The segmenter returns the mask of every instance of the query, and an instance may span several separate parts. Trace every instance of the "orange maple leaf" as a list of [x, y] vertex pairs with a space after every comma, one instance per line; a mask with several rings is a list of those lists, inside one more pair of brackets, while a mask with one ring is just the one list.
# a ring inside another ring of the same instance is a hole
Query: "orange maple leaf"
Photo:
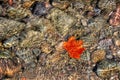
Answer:
[[74, 36], [71, 36], [68, 40], [68, 41], [63, 43], [63, 48], [67, 50], [69, 54], [70, 57], [73, 58], [79, 59], [80, 57], [80, 56], [85, 49], [83, 46], [83, 41], [81, 40], [76, 40]]

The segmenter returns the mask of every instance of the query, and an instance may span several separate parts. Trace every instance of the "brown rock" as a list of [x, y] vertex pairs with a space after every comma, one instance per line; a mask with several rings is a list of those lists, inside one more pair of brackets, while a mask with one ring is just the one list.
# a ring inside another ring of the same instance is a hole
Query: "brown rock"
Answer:
[[56, 52], [61, 53], [63, 53], [65, 49], [63, 47], [63, 42], [60, 42], [59, 44], [55, 46], [56, 50]]
[[107, 53], [103, 50], [97, 50], [94, 52], [93, 53], [91, 56], [92, 62], [95, 63], [104, 59], [106, 54]]
[[82, 19], [81, 22], [83, 26], [87, 26], [87, 19]]
[[60, 2], [54, 2], [51, 4], [55, 7], [56, 7], [60, 9], [65, 9], [71, 4], [67, 1], [62, 1]]
[[44, 42], [44, 44], [43, 42], [41, 48], [42, 52], [49, 54], [52, 50], [50, 44]]
[[120, 40], [116, 40], [115, 43], [116, 46], [120, 46]]
[[47, 60], [46, 61], [47, 65], [52, 64], [52, 65], [59, 62], [61, 58], [61, 54], [59, 53], [54, 53], [53, 55], [49, 56]]
[[118, 31], [117, 31], [112, 34], [116, 37], [118, 37], [119, 33]]
[[[8, 58], [9, 59], [0, 58], [0, 80], [5, 76], [9, 77], [13, 77], [14, 75], [15, 74], [20, 71], [21, 67], [21, 66], [20, 62], [19, 64], [17, 60], [13, 61], [12, 60]], [[16, 63], [16, 61], [17, 61], [17, 62]]]
[[27, 1], [25, 2], [24, 2], [22, 6], [25, 8], [30, 8], [30, 6], [36, 1]]

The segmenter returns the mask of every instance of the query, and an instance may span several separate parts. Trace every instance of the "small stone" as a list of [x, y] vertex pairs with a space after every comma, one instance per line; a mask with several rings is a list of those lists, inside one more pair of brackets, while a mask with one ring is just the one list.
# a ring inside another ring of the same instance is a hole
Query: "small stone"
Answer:
[[120, 40], [116, 40], [115, 43], [116, 46], [120, 46]]
[[56, 48], [56, 52], [62, 53], [63, 51], [64, 53], [63, 42], [60, 42], [59, 44], [55, 46]]
[[42, 52], [43, 52], [47, 54], [49, 54], [52, 50], [50, 44], [44, 42], [44, 44], [43, 42], [41, 48]]
[[116, 57], [117, 55], [120, 59], [120, 49], [118, 52], [117, 50]]
[[49, 3], [45, 2], [41, 2], [38, 1], [34, 2], [34, 3], [31, 8], [31, 11], [33, 15], [42, 16], [46, 15], [51, 8], [52, 7]]
[[90, 75], [90, 80], [102, 80], [93, 72], [91, 72]]
[[6, 59], [4, 58], [0, 58], [0, 80], [4, 79], [2, 78], [6, 76], [9, 77], [13, 77], [15, 73], [19, 72], [21, 68], [21, 62], [18, 61], [17, 58], [9, 59], [11, 58]]
[[2, 42], [0, 42], [0, 47], [2, 47]]
[[62, 1], [60, 2], [54, 2], [51, 4], [55, 7], [56, 7], [60, 9], [65, 9], [71, 4], [67, 1]]
[[81, 22], [83, 26], [87, 26], [87, 19], [82, 19]]
[[31, 14], [30, 10], [20, 7], [11, 7], [7, 9], [7, 16], [11, 19], [16, 20], [20, 20], [25, 18], [30, 15], [31, 15]]
[[120, 24], [120, 5], [119, 5], [117, 6], [116, 7], [116, 8], [114, 12], [109, 16], [111, 16], [109, 22], [111, 26], [119, 26]]
[[93, 53], [91, 56], [92, 62], [95, 63], [104, 59], [106, 54], [107, 53], [103, 50], [97, 50], [94, 52]]
[[107, 59], [112, 59], [113, 57], [113, 55], [111, 54], [107, 55], [106, 56]]
[[75, 73], [71, 74], [68, 78], [68, 80], [78, 80], [78, 75]]
[[22, 7], [27, 8], [27, 9], [31, 7], [30, 6], [35, 2], [33, 1], [27, 1], [23, 3]]
[[116, 1], [115, 0], [109, 1], [111, 0], [100, 0], [98, 4], [98, 6], [102, 9], [106, 9], [111, 10], [116, 8]]
[[117, 37], [119, 33], [118, 31], [117, 31], [112, 34]]
[[59, 53], [54, 53], [53, 55], [49, 56], [47, 60], [46, 59], [46, 64], [49, 64], [47, 65], [52, 64], [59, 63], [59, 62], [61, 59], [61, 54]]
[[112, 47], [113, 43], [112, 39], [104, 39], [99, 41], [98, 49], [109, 49], [111, 45]]

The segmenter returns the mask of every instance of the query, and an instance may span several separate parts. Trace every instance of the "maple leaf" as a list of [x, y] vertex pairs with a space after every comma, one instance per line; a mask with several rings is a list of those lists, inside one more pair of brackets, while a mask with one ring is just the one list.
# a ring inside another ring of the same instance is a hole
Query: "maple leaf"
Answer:
[[83, 41], [81, 40], [76, 40], [74, 36], [72, 36], [68, 39], [69, 40], [63, 43], [63, 48], [67, 50], [69, 54], [70, 57], [73, 58], [79, 59], [81, 54], [82, 54], [85, 49], [83, 46]]

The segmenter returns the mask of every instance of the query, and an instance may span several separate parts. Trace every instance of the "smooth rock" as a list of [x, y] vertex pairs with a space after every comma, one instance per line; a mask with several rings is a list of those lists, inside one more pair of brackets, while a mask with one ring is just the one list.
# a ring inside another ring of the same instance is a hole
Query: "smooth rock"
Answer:
[[94, 52], [93, 53], [91, 56], [92, 62], [95, 63], [100, 61], [104, 59], [106, 54], [105, 50], [97, 50]]
[[120, 40], [116, 40], [115, 43], [116, 46], [120, 46]]

